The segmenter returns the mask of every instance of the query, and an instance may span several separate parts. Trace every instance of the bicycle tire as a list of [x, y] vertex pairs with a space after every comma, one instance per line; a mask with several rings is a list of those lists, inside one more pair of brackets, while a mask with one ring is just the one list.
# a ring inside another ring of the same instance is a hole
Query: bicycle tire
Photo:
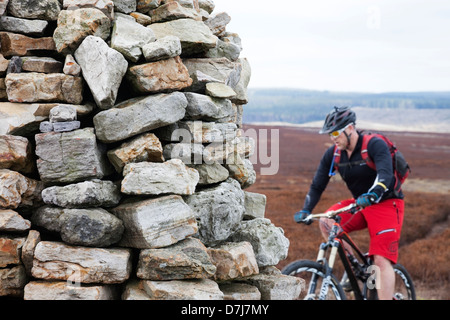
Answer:
[[[416, 296], [415, 289], [412, 279], [408, 272], [404, 266], [400, 264], [393, 265], [395, 276], [395, 282], [394, 295], [393, 300], [416, 300]], [[369, 290], [366, 285], [364, 288], [366, 297], [373, 297], [371, 299], [378, 299], [375, 288], [374, 290]]]
[[[313, 261], [307, 260], [298, 260], [291, 263], [281, 270], [282, 274], [293, 276], [297, 276], [305, 280], [305, 290], [302, 290], [298, 299], [305, 300], [313, 300], [317, 299], [319, 293], [325, 276], [324, 267], [322, 264]], [[346, 300], [346, 296], [341, 286], [338, 281], [332, 273], [329, 288], [325, 300]], [[313, 274], [315, 274], [319, 276], [316, 286], [315, 292], [309, 292], [312, 274]], [[307, 276], [309, 272], [311, 275]]]
[[[396, 274], [396, 284], [395, 289], [394, 298], [398, 300], [416, 300], [416, 296], [415, 289], [412, 279], [408, 272], [404, 266], [400, 264], [395, 264], [393, 267]], [[402, 297], [398, 295], [404, 296]]]

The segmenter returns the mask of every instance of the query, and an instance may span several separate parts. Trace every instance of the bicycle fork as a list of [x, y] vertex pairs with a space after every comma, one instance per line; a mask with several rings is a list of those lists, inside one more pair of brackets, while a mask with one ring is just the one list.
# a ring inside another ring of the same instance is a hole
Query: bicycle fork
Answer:
[[[326, 262], [325, 255], [326, 250], [330, 245], [330, 243], [322, 244], [318, 254], [317, 261], [323, 265], [325, 274], [323, 278], [322, 284], [320, 290], [319, 296], [319, 300], [325, 300], [328, 291], [331, 286], [332, 278], [332, 272], [336, 258], [338, 250], [340, 244], [339, 241], [333, 241], [331, 244], [331, 249], [328, 263]], [[308, 288], [309, 295], [314, 295], [316, 288], [318, 276], [317, 274], [313, 274], [312, 278], [310, 282], [309, 289]]]

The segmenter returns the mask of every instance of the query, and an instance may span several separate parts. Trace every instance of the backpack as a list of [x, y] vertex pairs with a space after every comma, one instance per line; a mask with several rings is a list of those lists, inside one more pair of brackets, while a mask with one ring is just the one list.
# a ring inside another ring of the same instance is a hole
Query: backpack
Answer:
[[[401, 189], [401, 186], [408, 177], [411, 171], [410, 167], [408, 163], [403, 155], [397, 148], [394, 143], [385, 136], [381, 134], [377, 133], [367, 133], [363, 135], [363, 140], [362, 144], [361, 151], [362, 162], [365, 162], [370, 169], [376, 170], [375, 164], [369, 156], [367, 148], [370, 140], [374, 137], [381, 138], [387, 145], [391, 154], [393, 167], [394, 171], [395, 180], [394, 191], [393, 189], [395, 195], [398, 196]], [[341, 152], [335, 146], [334, 153], [334, 169], [337, 170], [339, 166]]]

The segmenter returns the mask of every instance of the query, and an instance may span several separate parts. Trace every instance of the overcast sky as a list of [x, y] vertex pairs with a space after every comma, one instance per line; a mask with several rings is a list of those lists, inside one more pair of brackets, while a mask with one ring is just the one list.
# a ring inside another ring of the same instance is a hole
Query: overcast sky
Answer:
[[268, 0], [213, 0], [216, 5], [213, 14], [226, 11], [232, 19], [226, 30], [240, 35], [244, 49], [240, 56], [248, 58], [252, 69], [252, 76], [249, 87], [286, 87], [319, 90], [372, 92], [413, 91], [450, 91], [450, 1], [446, 0], [284, 0], [280, 1]]

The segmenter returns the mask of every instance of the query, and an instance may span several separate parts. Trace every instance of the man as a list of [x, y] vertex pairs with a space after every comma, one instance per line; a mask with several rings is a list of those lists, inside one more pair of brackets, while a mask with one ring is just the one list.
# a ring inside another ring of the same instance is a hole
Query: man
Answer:
[[[403, 219], [404, 205], [402, 192], [393, 192], [395, 181], [391, 155], [387, 145], [381, 138], [374, 137], [368, 142], [367, 150], [369, 157], [375, 164], [376, 170], [370, 168], [362, 158], [361, 153], [363, 134], [355, 129], [356, 114], [348, 107], [336, 107], [327, 116], [320, 134], [329, 134], [334, 145], [327, 150], [322, 158], [304, 203], [303, 210], [295, 214], [294, 218], [296, 222], [302, 222], [314, 209], [334, 172], [335, 147], [340, 150], [340, 157], [338, 171], [353, 196], [353, 199], [345, 200], [333, 206], [328, 210], [334, 210], [355, 203], [364, 209], [353, 215], [349, 213], [341, 214], [341, 225], [346, 233], [367, 228], [370, 235], [370, 243], [369, 254], [380, 271], [380, 280], [378, 293], [379, 299], [392, 299], [394, 293], [395, 275], [392, 265], [397, 262], [398, 254], [398, 245]], [[333, 220], [323, 218], [320, 222], [320, 228], [323, 235], [327, 239]]]

